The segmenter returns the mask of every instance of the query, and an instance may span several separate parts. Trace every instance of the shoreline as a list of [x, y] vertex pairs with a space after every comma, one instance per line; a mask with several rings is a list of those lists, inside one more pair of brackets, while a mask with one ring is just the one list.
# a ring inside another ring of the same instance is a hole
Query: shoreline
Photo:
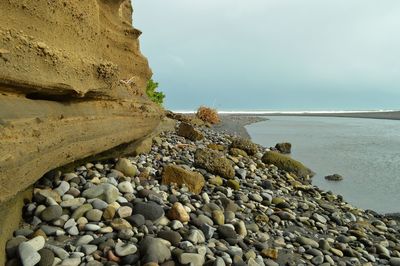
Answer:
[[262, 112], [256, 113], [258, 112], [251, 113], [241, 112], [229, 114], [225, 113], [221, 113], [220, 116], [227, 117], [231, 116], [238, 117], [255, 117], [278, 116], [299, 116], [322, 117], [336, 117], [353, 118], [376, 119], [400, 120], [400, 111], [384, 111], [382, 112], [314, 112], [293, 113], [287, 112], [276, 112], [270, 113]]
[[[400, 111], [398, 112], [382, 112], [360, 113], [324, 113], [302, 114], [281, 114], [283, 113], [275, 114], [247, 114], [243, 113], [233, 114], [220, 114], [221, 121], [220, 124], [213, 126], [213, 129], [219, 132], [224, 133], [230, 134], [236, 136], [251, 139], [251, 137], [246, 128], [247, 125], [269, 120], [266, 116], [280, 116], [319, 117], [334, 117], [351, 118], [374, 119], [400, 120]], [[379, 213], [382, 215], [389, 218], [395, 219], [400, 221], [400, 213]]]
[[353, 118], [374, 119], [398, 120], [400, 120], [400, 111], [395, 111], [393, 112], [365, 112], [343, 113], [312, 113], [290, 114], [282, 113], [266, 114], [262, 114], [259, 116], [300, 116], [321, 117], [332, 117]]
[[225, 114], [220, 114], [221, 123], [213, 126], [212, 128], [218, 132], [230, 134], [234, 136], [239, 136], [244, 138], [251, 139], [251, 138], [245, 126], [256, 123], [268, 120], [269, 119], [262, 117], [258, 116], [239, 114], [241, 115]]

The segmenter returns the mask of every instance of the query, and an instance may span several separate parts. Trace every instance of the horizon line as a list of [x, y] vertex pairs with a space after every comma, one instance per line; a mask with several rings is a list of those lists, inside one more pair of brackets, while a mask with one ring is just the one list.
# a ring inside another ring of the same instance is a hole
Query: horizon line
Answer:
[[[290, 111], [283, 111], [261, 110], [255, 110], [251, 111], [245, 110], [232, 110], [226, 111], [228, 110], [216, 111], [220, 114], [342, 114], [347, 113], [345, 114], [352, 113], [376, 113], [395, 112], [399, 112], [400, 110], [388, 109], [379, 109], [375, 110], [326, 110], [310, 111], [306, 110]], [[172, 112], [179, 113], [187, 114], [191, 114], [196, 113], [196, 110], [172, 110]]]

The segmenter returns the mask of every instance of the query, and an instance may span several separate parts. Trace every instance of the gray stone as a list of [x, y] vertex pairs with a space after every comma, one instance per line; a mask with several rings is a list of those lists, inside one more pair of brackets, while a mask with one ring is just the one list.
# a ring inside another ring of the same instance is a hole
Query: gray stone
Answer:
[[331, 181], [339, 181], [343, 180], [343, 176], [342, 176], [338, 174], [335, 174], [331, 175], [325, 176], [325, 179]]
[[79, 235], [79, 231], [77, 227], [78, 226], [73, 226], [71, 227], [66, 230], [68, 234], [72, 236], [76, 236]]
[[178, 258], [180, 263], [184, 265], [190, 264], [192, 266], [202, 266], [204, 263], [204, 255], [197, 254], [193, 253], [181, 253]]
[[319, 246], [318, 242], [317, 242], [314, 240], [303, 236], [299, 236], [297, 239], [297, 242], [303, 245], [308, 245], [315, 248], [318, 248]]
[[264, 261], [265, 266], [278, 266], [280, 265], [276, 262], [270, 259], [268, 259]]
[[[217, 257], [213, 264], [213, 266], [224, 266], [226, 265], [224, 260], [220, 257]], [[254, 266], [257, 266], [255, 265], [259, 266], [257, 265], [259, 264], [254, 264]], [[251, 265], [250, 262], [249, 265]]]
[[87, 262], [85, 266], [103, 266], [104, 264], [98, 261], [94, 260], [91, 260], [93, 261], [89, 261], [88, 264]]
[[170, 250], [164, 243], [161, 239], [149, 237], [146, 237], [145, 239], [140, 242], [139, 249], [141, 254], [144, 254], [144, 259], [143, 259], [145, 263], [150, 262], [155, 262], [162, 263], [171, 258], [171, 252]]
[[96, 209], [92, 209], [87, 212], [86, 211], [85, 217], [89, 220], [87, 221], [95, 222], [99, 222], [101, 220], [103, 213], [101, 210]]
[[94, 209], [103, 210], [107, 208], [108, 204], [108, 203], [100, 199], [94, 199], [91, 203]]
[[94, 240], [94, 237], [90, 235], [84, 235], [82, 236], [78, 239], [77, 240], [75, 244], [77, 246], [85, 245], [90, 243], [90, 242]]
[[89, 255], [93, 253], [97, 250], [97, 246], [95, 245], [82, 245], [81, 250], [84, 254], [85, 252], [85, 255]]
[[33, 249], [37, 251], [41, 250], [44, 247], [45, 243], [45, 238], [42, 236], [37, 236], [33, 238], [26, 242], [27, 243], [32, 246]]
[[119, 191], [122, 193], [133, 193], [134, 191], [134, 190], [131, 183], [127, 181], [123, 181], [125, 182], [121, 182], [118, 186]]
[[17, 236], [22, 236], [26, 237], [32, 234], [33, 232], [33, 230], [28, 228], [20, 228], [22, 229], [17, 229], [14, 233], [14, 234], [17, 238]]
[[12, 258], [16, 257], [18, 249], [18, 246], [23, 242], [27, 241], [27, 238], [26, 238], [22, 236], [17, 236], [7, 241], [6, 246], [6, 250], [7, 256], [8, 258]]
[[245, 169], [239, 168], [240, 169], [236, 169], [236, 172], [239, 177], [243, 179], [245, 179], [247, 175], [247, 171]]
[[243, 237], [243, 238], [247, 236], [247, 231], [245, 223], [242, 221], [238, 221], [235, 225], [236, 232], [241, 236]]
[[324, 257], [322, 256], [318, 256], [320, 255], [316, 256], [311, 260], [314, 265], [319, 265], [323, 263], [324, 261]]
[[393, 266], [400, 266], [400, 258], [394, 258], [394, 257], [390, 259], [390, 265]]
[[377, 254], [385, 256], [386, 258], [390, 258], [390, 252], [387, 248], [382, 245], [378, 244], [375, 245], [375, 246]]
[[178, 232], [174, 231], [160, 231], [157, 236], [160, 238], [164, 239], [168, 241], [173, 245], [176, 246], [182, 239], [181, 235]]
[[205, 223], [203, 223], [200, 228], [202, 231], [206, 239], [211, 239], [214, 234], [216, 230], [215, 228]]
[[214, 223], [212, 219], [205, 215], [202, 214], [198, 216], [197, 219], [203, 223], [205, 223], [209, 225], [213, 225]]
[[237, 234], [236, 234], [235, 230], [228, 226], [224, 226], [219, 226], [218, 229], [218, 233], [223, 237], [221, 238], [228, 239], [232, 239], [237, 238]]
[[56, 235], [56, 233], [61, 229], [58, 227], [46, 225], [45, 224], [41, 226], [40, 229], [44, 231], [44, 233], [48, 236]]
[[175, 230], [179, 230], [179, 229], [184, 227], [182, 223], [183, 222], [181, 222], [177, 220], [173, 220], [171, 223], [170, 228], [171, 226], [171, 229]]
[[87, 189], [83, 191], [82, 196], [88, 199], [98, 198], [102, 200], [104, 200], [108, 203], [112, 203], [116, 201], [118, 199], [119, 195], [119, 191], [116, 187], [112, 185], [107, 183], [104, 183], [97, 186]]
[[126, 218], [125, 219], [132, 225], [136, 227], [139, 227], [145, 224], [145, 217], [143, 215], [139, 214], [135, 214], [135, 215], [130, 216]]
[[85, 204], [86, 199], [84, 198], [72, 198], [74, 199], [69, 199], [61, 202], [60, 205], [61, 207], [65, 208], [76, 207], [81, 206], [84, 202]]
[[58, 265], [60, 266], [79, 266], [81, 262], [81, 258], [67, 258], [63, 260], [61, 264]]
[[120, 230], [118, 233], [118, 237], [125, 240], [130, 240], [134, 235], [134, 233], [132, 229], [125, 228], [125, 229]]
[[67, 173], [63, 174], [63, 180], [67, 182], [68, 182], [73, 179], [76, 178], [78, 178], [78, 175], [75, 173]]
[[52, 251], [56, 256], [62, 260], [63, 260], [69, 257], [69, 253], [62, 248], [52, 245], [46, 243], [44, 247]]
[[99, 225], [95, 224], [87, 224], [84, 226], [84, 230], [87, 231], [97, 231], [101, 229], [101, 227]]
[[197, 244], [201, 244], [205, 242], [205, 237], [202, 231], [195, 229], [193, 230], [191, 230], [189, 236], [187, 238], [189, 241], [196, 245]]
[[61, 196], [62, 196], [70, 189], [70, 185], [69, 183], [65, 181], [61, 181], [60, 185], [55, 189], [56, 192]]
[[131, 216], [132, 214], [132, 208], [128, 206], [120, 206], [122, 207], [118, 208], [117, 212], [120, 218], [126, 218]]
[[41, 258], [39, 263], [38, 266], [52, 266], [54, 262], [54, 257], [55, 259], [54, 253], [50, 250], [46, 248], [45, 248], [37, 252], [40, 254]]
[[116, 244], [115, 247], [115, 251], [117, 255], [122, 257], [125, 256], [131, 255], [136, 253], [137, 252], [137, 248], [135, 245], [131, 244], [126, 244], [123, 242], [119, 240]]
[[327, 219], [321, 215], [317, 213], [314, 213], [313, 216], [314, 219], [319, 222], [325, 224], [327, 221]]
[[249, 195], [249, 198], [254, 201], [258, 202], [262, 202], [263, 200], [262, 196], [261, 195], [252, 193], [252, 194]]
[[29, 244], [25, 242], [24, 242], [19, 245], [18, 250], [19, 256], [23, 266], [33, 266], [40, 262], [40, 260], [41, 258], [39, 253]]
[[85, 215], [85, 213], [94, 208], [92, 206], [91, 204], [84, 204], [76, 209], [71, 216], [71, 218], [72, 218], [76, 221], [84, 215]]
[[67, 221], [64, 225], [64, 227], [63, 225], [64, 229], [67, 229], [72, 227], [76, 225], [76, 223], [75, 219], [72, 218], [68, 220]]
[[124, 158], [120, 158], [115, 166], [115, 169], [121, 172], [126, 176], [133, 177], [136, 175], [137, 171], [137, 167], [131, 163], [128, 159]]
[[156, 221], [157, 220], [164, 216], [164, 210], [161, 206], [154, 202], [140, 202], [135, 205], [133, 209], [133, 214], [140, 214], [144, 216], [146, 220]]
[[41, 219], [44, 221], [49, 222], [58, 219], [62, 214], [62, 210], [61, 206], [57, 205], [53, 205], [48, 207], [42, 212], [41, 213]]

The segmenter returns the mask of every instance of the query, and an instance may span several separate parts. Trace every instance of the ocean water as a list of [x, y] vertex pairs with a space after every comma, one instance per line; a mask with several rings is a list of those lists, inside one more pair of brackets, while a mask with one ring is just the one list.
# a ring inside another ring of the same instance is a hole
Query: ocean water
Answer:
[[[266, 118], [270, 120], [250, 125], [246, 127], [253, 141], [267, 147], [271, 147], [280, 142], [292, 142], [292, 157], [302, 162], [317, 173], [313, 178], [313, 184], [323, 189], [342, 195], [346, 201], [357, 207], [374, 210], [380, 213], [387, 213], [400, 212], [400, 121], [392, 120], [322, 117], [298, 117], [275, 116]], [[324, 176], [336, 173], [342, 175], [345, 180], [337, 182], [324, 180]]]

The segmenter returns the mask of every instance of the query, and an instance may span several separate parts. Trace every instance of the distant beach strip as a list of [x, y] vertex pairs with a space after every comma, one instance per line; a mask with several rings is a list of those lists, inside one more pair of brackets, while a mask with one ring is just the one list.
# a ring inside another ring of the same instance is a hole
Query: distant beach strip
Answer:
[[[303, 116], [326, 117], [340, 117], [355, 118], [378, 119], [400, 120], [400, 110], [375, 110], [365, 111], [361, 110], [351, 111], [282, 111], [260, 111], [256, 110], [254, 111], [219, 111], [221, 118], [221, 123], [214, 126], [214, 129], [220, 132], [226, 132], [230, 134], [247, 138], [250, 138], [245, 126], [255, 123], [267, 120], [266, 116]], [[175, 110], [174, 113], [193, 114], [197, 111], [189, 110]]]

